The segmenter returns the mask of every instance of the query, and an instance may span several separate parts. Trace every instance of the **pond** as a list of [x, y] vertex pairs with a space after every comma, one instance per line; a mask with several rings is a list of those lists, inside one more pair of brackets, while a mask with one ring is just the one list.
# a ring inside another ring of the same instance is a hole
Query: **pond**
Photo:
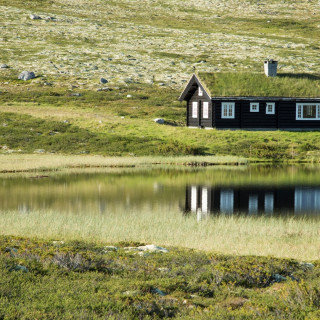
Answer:
[[180, 210], [181, 215], [193, 215], [199, 220], [212, 215], [248, 215], [253, 216], [288, 215], [298, 217], [309, 215], [314, 216], [320, 216], [320, 167], [309, 165], [293, 166], [254, 166], [232, 167], [188, 168], [165, 168], [126, 170], [115, 170], [87, 172], [50, 173], [44, 176], [10, 176], [2, 177], [0, 181], [0, 210], [7, 211], [17, 211], [23, 214], [34, 211], [46, 210], [61, 212], [96, 214], [106, 215], [110, 212], [140, 210], [159, 208]]

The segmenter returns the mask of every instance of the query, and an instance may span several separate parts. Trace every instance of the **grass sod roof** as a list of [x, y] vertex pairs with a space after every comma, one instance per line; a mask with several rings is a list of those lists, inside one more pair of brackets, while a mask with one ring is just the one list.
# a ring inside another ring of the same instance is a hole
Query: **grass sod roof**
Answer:
[[320, 98], [320, 74], [278, 74], [277, 77], [268, 77], [264, 74], [260, 73], [206, 73], [204, 72], [197, 75], [207, 92], [213, 97], [286, 97], [309, 98]]

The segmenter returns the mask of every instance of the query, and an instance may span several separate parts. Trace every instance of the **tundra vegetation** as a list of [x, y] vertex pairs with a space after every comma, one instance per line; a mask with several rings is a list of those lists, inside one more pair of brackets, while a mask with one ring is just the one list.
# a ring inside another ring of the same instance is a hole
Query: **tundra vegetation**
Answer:
[[[262, 61], [267, 57], [277, 59], [282, 73], [319, 74], [319, 0], [286, 1], [274, 0], [267, 1], [201, 0], [193, 3], [183, 0], [92, 1], [76, 0], [2, 0], [0, 6], [0, 65], [6, 64], [9, 68], [0, 68], [0, 136], [1, 154], [1, 171], [23, 171], [64, 167], [130, 165], [136, 158], [120, 160], [89, 157], [79, 158], [68, 155], [141, 156], [214, 155], [218, 158], [157, 160], [139, 159], [139, 163], [162, 162], [243, 163], [243, 159], [277, 161], [320, 161], [320, 132], [267, 132], [190, 130], [185, 127], [185, 106], [176, 101], [192, 72], [233, 72], [262, 71]], [[312, 220], [234, 219], [216, 219], [205, 225], [161, 210], [158, 216], [145, 212], [138, 213], [137, 219], [165, 218], [184, 227], [182, 234], [159, 223], [160, 238], [153, 238], [152, 229], [145, 229], [144, 237], [133, 227], [127, 233], [118, 222], [134, 224], [123, 215], [112, 215], [108, 218], [91, 216], [87, 213], [71, 216], [48, 212], [36, 212], [23, 216], [13, 212], [1, 212], [0, 267], [0, 319], [132, 319], [144, 319], [173, 317], [183, 319], [319, 319], [318, 223]], [[134, 246], [153, 240], [162, 245], [194, 247], [200, 236], [204, 238], [197, 249], [180, 249], [169, 246], [169, 253], [140, 256], [125, 250], [125, 246]], [[37, 78], [27, 81], [17, 80], [23, 70], [34, 71]], [[106, 252], [104, 240], [120, 248]], [[251, 256], [257, 254], [294, 258], [298, 260]], [[165, 118], [165, 125], [155, 124], [152, 119]], [[303, 258], [314, 260], [314, 265], [301, 263]], [[114, 233], [106, 234], [106, 228], [112, 226]], [[210, 250], [220, 250], [228, 255], [217, 254]], [[215, 229], [215, 242], [209, 239]], [[109, 81], [103, 84], [98, 81], [102, 77]], [[44, 161], [34, 166], [33, 159]], [[208, 247], [210, 252], [197, 251]], [[245, 257], [234, 254], [250, 254]], [[50, 153], [59, 154], [49, 158]]]

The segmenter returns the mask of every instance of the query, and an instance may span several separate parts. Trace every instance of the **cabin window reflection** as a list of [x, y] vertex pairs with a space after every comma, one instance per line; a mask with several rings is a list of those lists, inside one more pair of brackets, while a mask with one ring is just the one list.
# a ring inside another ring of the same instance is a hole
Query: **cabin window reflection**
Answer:
[[248, 210], [249, 214], [256, 214], [258, 211], [258, 196], [256, 195], [250, 195], [249, 198]]
[[266, 195], [265, 193], [264, 206], [264, 210], [266, 214], [272, 214], [274, 210], [274, 195], [271, 193], [267, 193]]
[[197, 188], [196, 186], [192, 186], [191, 189], [191, 212], [196, 212], [197, 210]]
[[224, 189], [226, 190], [221, 190], [220, 197], [220, 212], [223, 213], [228, 214], [232, 214], [234, 209], [234, 194], [233, 190], [229, 189]]
[[208, 189], [207, 187], [203, 187], [202, 189], [201, 208], [203, 213], [208, 213]]
[[295, 194], [294, 205], [295, 213], [312, 212], [320, 212], [320, 189], [304, 188], [296, 188], [295, 190]]

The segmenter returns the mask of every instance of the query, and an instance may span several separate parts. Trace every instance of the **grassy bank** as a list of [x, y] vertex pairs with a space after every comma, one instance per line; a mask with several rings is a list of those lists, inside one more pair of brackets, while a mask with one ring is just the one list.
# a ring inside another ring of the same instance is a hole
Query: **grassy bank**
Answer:
[[129, 250], [127, 246], [137, 247], [142, 244], [129, 242], [114, 243], [116, 247], [106, 247], [104, 242], [61, 241], [48, 241], [25, 238], [0, 236], [0, 315], [2, 319], [160, 319], [164, 318], [185, 319], [319, 319], [319, 286], [319, 263], [303, 263], [295, 260], [257, 257], [253, 256], [239, 257], [172, 247], [167, 247], [169, 252], [163, 253]]
[[[190, 129], [185, 127], [185, 105], [177, 103], [178, 91], [143, 85], [137, 86], [125, 87], [108, 92], [81, 91], [81, 96], [71, 96], [69, 91], [65, 88], [59, 90], [46, 88], [38, 84], [28, 90], [18, 91], [10, 90], [6, 93], [0, 95], [1, 110], [0, 117], [0, 144], [2, 153], [35, 153], [86, 154], [98, 154], [108, 156], [169, 156], [196, 155], [233, 156], [247, 158], [253, 161], [290, 161], [297, 162], [301, 161], [318, 162], [320, 158], [320, 132], [251, 131], [237, 130], [210, 130]], [[152, 119], [161, 117], [165, 119], [165, 125], [156, 124]]]
[[220, 216], [203, 220], [198, 223], [195, 215], [185, 216], [177, 209], [170, 208], [164, 205], [151, 208], [146, 207], [140, 210], [129, 209], [120, 202], [118, 207], [113, 207], [103, 214], [82, 212], [72, 213], [67, 213], [52, 211], [30, 211], [25, 214], [13, 211], [1, 212], [0, 219], [0, 226], [3, 234], [10, 235], [68, 240], [104, 241], [112, 243], [122, 241], [137, 241], [205, 250], [237, 255], [260, 255], [312, 260], [319, 259], [320, 242], [319, 237], [319, 221], [311, 219], [302, 219], [271, 217], [228, 217]]

